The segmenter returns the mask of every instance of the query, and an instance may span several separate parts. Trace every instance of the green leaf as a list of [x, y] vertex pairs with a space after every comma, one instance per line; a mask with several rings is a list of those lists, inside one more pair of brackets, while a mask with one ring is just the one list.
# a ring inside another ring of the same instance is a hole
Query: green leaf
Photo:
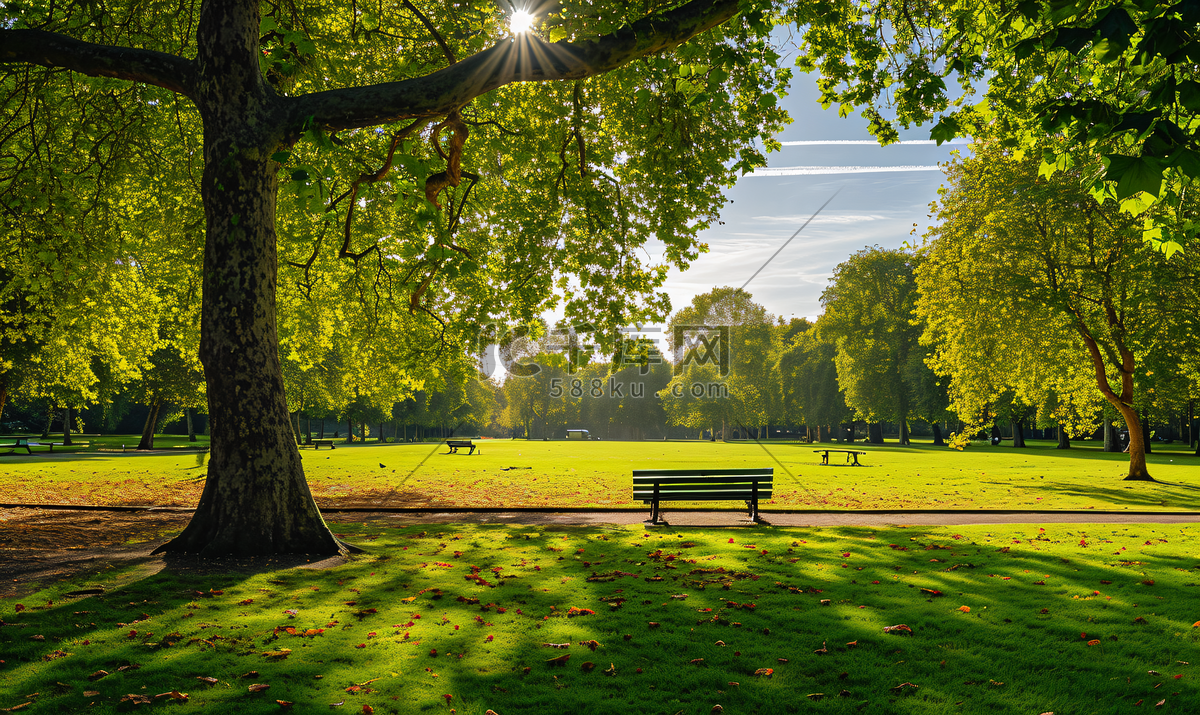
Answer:
[[265, 35], [279, 28], [278, 25], [274, 17], [270, 16], [264, 16], [260, 22], [260, 28], [259, 35]]
[[1117, 200], [1127, 199], [1143, 191], [1157, 198], [1161, 186], [1163, 169], [1156, 160], [1148, 157], [1131, 157], [1120, 155], [1106, 155], [1108, 167], [1105, 177], [1105, 181], [1115, 181], [1117, 185]]
[[1186, 80], [1178, 83], [1179, 102], [1187, 109], [1194, 112], [1200, 110], [1200, 83], [1193, 80]]
[[289, 160], [291, 156], [291, 151], [281, 151], [275, 153], [271, 155], [271, 160], [281, 164], [285, 164]]
[[1180, 147], [1170, 155], [1167, 166], [1179, 168], [1184, 174], [1193, 179], [1200, 178], [1200, 152], [1184, 147]]
[[935, 141], [939, 146], [943, 143], [953, 140], [961, 130], [961, 126], [958, 120], [952, 116], [943, 116], [937, 124], [930, 130], [930, 138]]

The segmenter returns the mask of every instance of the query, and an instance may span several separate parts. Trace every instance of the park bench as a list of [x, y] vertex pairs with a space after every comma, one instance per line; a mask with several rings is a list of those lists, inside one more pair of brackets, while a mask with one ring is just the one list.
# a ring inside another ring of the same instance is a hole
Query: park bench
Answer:
[[328, 446], [331, 450], [335, 449], [334, 440], [332, 439], [313, 439], [312, 443], [314, 451], [319, 450], [322, 445]]
[[10, 444], [0, 444], [0, 448], [10, 448], [10, 451], [5, 454], [14, 454], [16, 449], [24, 448], [29, 454], [33, 454], [30, 447], [28, 438], [13, 438], [14, 442]]
[[821, 465], [829, 465], [829, 453], [846, 453], [846, 462], [849, 463], [853, 460], [851, 466], [864, 466], [859, 463], [858, 456], [867, 454], [867, 452], [862, 451], [839, 449], [818, 449], [812, 451], [823, 453]]
[[469, 448], [468, 456], [471, 456], [477, 447], [471, 440], [447, 440], [445, 444], [450, 449], [446, 454], [457, 454], [458, 448]]
[[745, 501], [751, 522], [759, 521], [758, 504], [760, 499], [770, 499], [772, 492], [773, 468], [743, 469], [699, 469], [633, 470], [633, 495], [635, 499], [651, 505], [650, 523], [657, 524], [666, 523], [661, 520], [660, 502], [668, 500], [679, 501], [707, 501], [724, 500]]

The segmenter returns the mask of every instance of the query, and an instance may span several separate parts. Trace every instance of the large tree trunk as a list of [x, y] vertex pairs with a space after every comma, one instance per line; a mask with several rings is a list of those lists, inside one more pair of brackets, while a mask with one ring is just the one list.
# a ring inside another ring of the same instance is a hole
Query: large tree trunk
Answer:
[[933, 446], [946, 446], [942, 432], [941, 426], [937, 421], [929, 423], [931, 424], [933, 439]]
[[283, 553], [335, 554], [344, 549], [323, 521], [304, 476], [299, 450], [293, 439], [277, 348], [275, 208], [278, 166], [269, 156], [284, 143], [282, 105], [274, 90], [264, 84], [259, 68], [259, 7], [256, 3], [207, 0], [202, 6], [198, 29], [196, 102], [204, 123], [205, 165], [201, 186], [206, 222], [200, 355], [206, 375], [212, 441], [207, 480], [192, 520], [179, 536], [155, 550], [210, 555], [261, 555]]
[[64, 407], [63, 420], [63, 446], [70, 446], [74, 444], [71, 438], [71, 425], [72, 411], [70, 406]]
[[47, 407], [46, 420], [44, 428], [40, 437], [40, 439], [48, 439], [50, 436], [53, 420], [55, 412], [53, 404], [48, 404]]
[[1016, 448], [1022, 448], [1026, 447], [1024, 435], [1024, 418], [1013, 421], [1013, 446]]
[[1059, 424], [1056, 431], [1057, 435], [1057, 442], [1056, 449], [1068, 449], [1071, 447], [1069, 437], [1064, 427], [1060, 424]]
[[185, 408], [186, 424], [188, 435], [188, 440], [193, 443], [197, 441], [197, 439], [194, 427], [192, 408]]
[[347, 420], [347, 430], [346, 443], [349, 444], [354, 441], [353, 428], [353, 424], [352, 420], [348, 415]]
[[868, 423], [868, 441], [872, 444], [884, 444], [883, 431], [883, 424], [880, 422]]

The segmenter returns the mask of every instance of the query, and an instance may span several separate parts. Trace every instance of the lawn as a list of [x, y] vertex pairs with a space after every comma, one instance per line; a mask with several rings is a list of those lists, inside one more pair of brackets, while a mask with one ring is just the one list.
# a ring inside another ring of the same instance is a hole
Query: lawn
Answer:
[[[631, 497], [631, 471], [638, 468], [772, 466], [776, 476], [774, 500], [763, 508], [898, 509], [926, 508], [1121, 509], [1194, 509], [1200, 506], [1200, 460], [1179, 445], [1172, 451], [1162, 448], [1147, 458], [1158, 484], [1123, 482], [1128, 456], [1100, 452], [1095, 446], [1058, 450], [1041, 441], [1028, 448], [972, 446], [961, 452], [945, 448], [853, 445], [867, 453], [860, 468], [837, 463], [822, 467], [813, 445], [785, 442], [593, 442], [482, 440], [482, 454], [447, 455], [443, 446], [432, 444], [341, 446], [334, 450], [303, 450], [305, 469], [314, 495], [323, 506], [519, 507], [548, 508], [637, 508]], [[102, 452], [63, 456], [0, 456], [0, 502], [40, 503], [194, 505], [204, 484], [205, 453], [145, 455]], [[718, 508], [735, 508], [729, 503], [717, 503]]]
[[727, 713], [842, 712], [935, 713], [1133, 713], [1163, 705], [1162, 712], [1194, 712], [1200, 697], [1200, 532], [1196, 527], [1124, 525], [795, 529], [789, 528], [673, 529], [488, 526], [394, 526], [386, 520], [338, 527], [344, 537], [369, 551], [336, 568], [200, 574], [168, 565], [157, 574], [110, 571], [0, 603], [0, 707], [31, 712], [113, 712], [163, 707], [241, 713], [334, 710], [385, 713], [685, 713], [704, 715], [719, 703]]

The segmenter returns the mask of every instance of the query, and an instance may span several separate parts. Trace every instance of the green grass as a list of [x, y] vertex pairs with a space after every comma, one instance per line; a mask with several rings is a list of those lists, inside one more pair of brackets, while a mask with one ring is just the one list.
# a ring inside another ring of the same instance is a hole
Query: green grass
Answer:
[[[315, 496], [322, 505], [475, 507], [636, 508], [631, 495], [631, 473], [633, 469], [702, 466], [771, 466], [776, 469], [775, 497], [765, 508], [867, 508], [1200, 509], [1200, 461], [1180, 444], [1147, 456], [1152, 473], [1162, 484], [1121, 482], [1127, 471], [1127, 455], [1102, 453], [1094, 446], [1057, 450], [1044, 441], [1022, 450], [1006, 447], [973, 446], [962, 452], [925, 445], [910, 447], [853, 445], [868, 452], [863, 467], [821, 466], [813, 445], [793, 443], [627, 442], [558, 442], [482, 440], [482, 455], [447, 455], [439, 444], [340, 446], [334, 450], [303, 450], [306, 473]], [[104, 452], [66, 457], [14, 455], [0, 458], [0, 501], [193, 505], [198, 499], [203, 483], [206, 454], [137, 455]], [[733, 509], [729, 502], [713, 505]]]
[[[306, 713], [344, 702], [345, 712], [413, 713], [448, 712], [444, 694], [458, 713], [708, 713], [715, 703], [730, 713], [833, 712], [952, 713], [1125, 713], [1166, 700], [1165, 712], [1183, 712], [1200, 701], [1200, 529], [1190, 526], [1098, 525], [922, 528], [734, 529], [549, 528], [451, 525], [394, 528], [378, 522], [339, 528], [370, 552], [334, 569], [191, 576], [166, 570], [150, 577], [111, 572], [59, 585], [16, 601], [0, 601], [0, 708], [31, 702], [25, 712], [115, 712], [127, 694], [189, 693], [189, 712], [277, 712], [277, 698]], [[108, 584], [104, 595], [70, 599], [67, 591]], [[884, 626], [909, 625], [912, 636], [885, 634]], [[564, 667], [546, 662], [570, 654]], [[595, 611], [571, 617], [570, 608]], [[251, 694], [252, 683], [271, 687]]]

